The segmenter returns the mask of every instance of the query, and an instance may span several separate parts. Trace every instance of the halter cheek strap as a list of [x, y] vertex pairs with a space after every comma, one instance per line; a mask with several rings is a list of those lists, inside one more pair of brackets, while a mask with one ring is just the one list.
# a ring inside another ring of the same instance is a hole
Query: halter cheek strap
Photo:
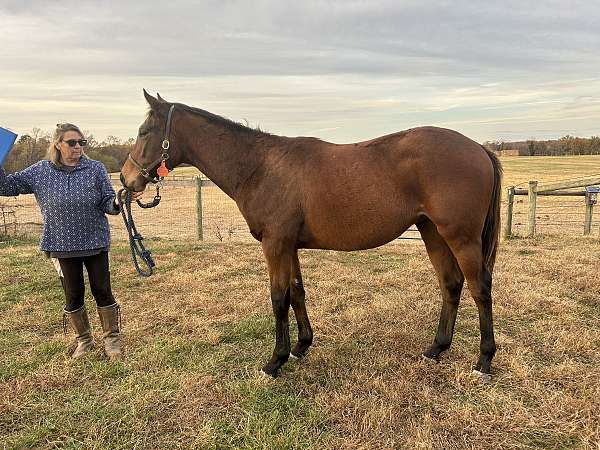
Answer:
[[[169, 173], [165, 163], [169, 158], [168, 151], [170, 147], [170, 143], [169, 139], [172, 117], [175, 107], [174, 103], [169, 109], [165, 131], [165, 136], [161, 145], [163, 151], [160, 157], [148, 165], [148, 167], [144, 167], [140, 164], [129, 154], [128, 159], [139, 171], [142, 176], [149, 182], [156, 183]], [[149, 172], [158, 166], [160, 166], [156, 177], [151, 177]]]
[[169, 149], [170, 145], [169, 139], [171, 124], [173, 111], [174, 111], [175, 106], [173, 103], [170, 108], [168, 113], [166, 126], [165, 133], [165, 137], [162, 143], [162, 147], [165, 152]]

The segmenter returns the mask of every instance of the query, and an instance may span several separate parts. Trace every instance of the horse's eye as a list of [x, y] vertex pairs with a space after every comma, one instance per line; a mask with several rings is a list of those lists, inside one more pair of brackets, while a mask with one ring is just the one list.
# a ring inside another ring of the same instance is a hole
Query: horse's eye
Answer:
[[141, 137], [147, 135], [149, 133], [149, 129], [145, 128], [147, 129], [140, 129], [139, 132], [139, 136]]

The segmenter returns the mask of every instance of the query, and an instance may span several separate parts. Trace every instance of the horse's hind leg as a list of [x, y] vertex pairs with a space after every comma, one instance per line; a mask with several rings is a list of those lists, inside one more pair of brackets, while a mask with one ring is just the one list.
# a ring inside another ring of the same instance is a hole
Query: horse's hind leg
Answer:
[[312, 343], [313, 337], [313, 333], [306, 309], [305, 300], [305, 292], [302, 279], [297, 252], [293, 255], [292, 264], [290, 286], [290, 298], [298, 326], [298, 341], [291, 353], [291, 355], [298, 358], [303, 357]]
[[440, 354], [451, 346], [460, 298], [464, 282], [464, 277], [452, 252], [434, 225], [429, 219], [417, 225], [426, 247], [429, 257], [438, 277], [443, 302], [437, 332], [432, 345], [422, 354], [427, 358], [437, 360]]
[[480, 330], [480, 353], [478, 361], [474, 367], [475, 371], [485, 374], [489, 377], [491, 370], [491, 363], [496, 351], [493, 328], [492, 303], [491, 289], [492, 285], [492, 275], [484, 265], [480, 239], [468, 239], [463, 236], [462, 238], [448, 239], [448, 243], [452, 250], [466, 279], [469, 289], [478, 309]]

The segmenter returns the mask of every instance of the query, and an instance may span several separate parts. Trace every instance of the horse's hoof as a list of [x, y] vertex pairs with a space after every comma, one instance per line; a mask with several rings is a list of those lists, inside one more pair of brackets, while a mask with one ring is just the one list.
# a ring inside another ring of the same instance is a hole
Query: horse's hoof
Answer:
[[290, 353], [290, 357], [296, 359], [303, 359], [307, 354], [309, 350], [309, 346], [303, 345], [302, 346], [299, 342], [291, 351]]
[[262, 367], [260, 371], [271, 378], [277, 378], [279, 374], [280, 370], [280, 368], [269, 363], [269, 364], [266, 365]]
[[425, 363], [430, 364], [438, 364], [439, 362], [437, 359], [431, 358], [427, 356], [424, 354], [422, 354], [422, 359]]
[[304, 350], [303, 352], [294, 352], [292, 351], [289, 356], [290, 356], [290, 359], [296, 360], [300, 360], [305, 358], [307, 356], [308, 350]]
[[258, 372], [258, 377], [263, 380], [270, 381], [274, 379], [276, 377], [270, 374], [269, 374], [262, 369], [261, 368]]
[[472, 369], [472, 374], [477, 377], [478, 377], [482, 384], [487, 384], [491, 382], [492, 378], [491, 374], [481, 372], [481, 371], [474, 369], [473, 371]]

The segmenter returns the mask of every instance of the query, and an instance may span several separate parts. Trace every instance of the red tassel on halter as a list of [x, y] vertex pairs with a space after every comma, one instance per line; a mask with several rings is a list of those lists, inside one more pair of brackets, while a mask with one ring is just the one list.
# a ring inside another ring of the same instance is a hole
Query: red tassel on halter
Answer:
[[169, 172], [168, 168], [167, 168], [164, 160], [163, 160], [157, 170], [157, 175], [162, 178], [166, 177], [169, 173]]

